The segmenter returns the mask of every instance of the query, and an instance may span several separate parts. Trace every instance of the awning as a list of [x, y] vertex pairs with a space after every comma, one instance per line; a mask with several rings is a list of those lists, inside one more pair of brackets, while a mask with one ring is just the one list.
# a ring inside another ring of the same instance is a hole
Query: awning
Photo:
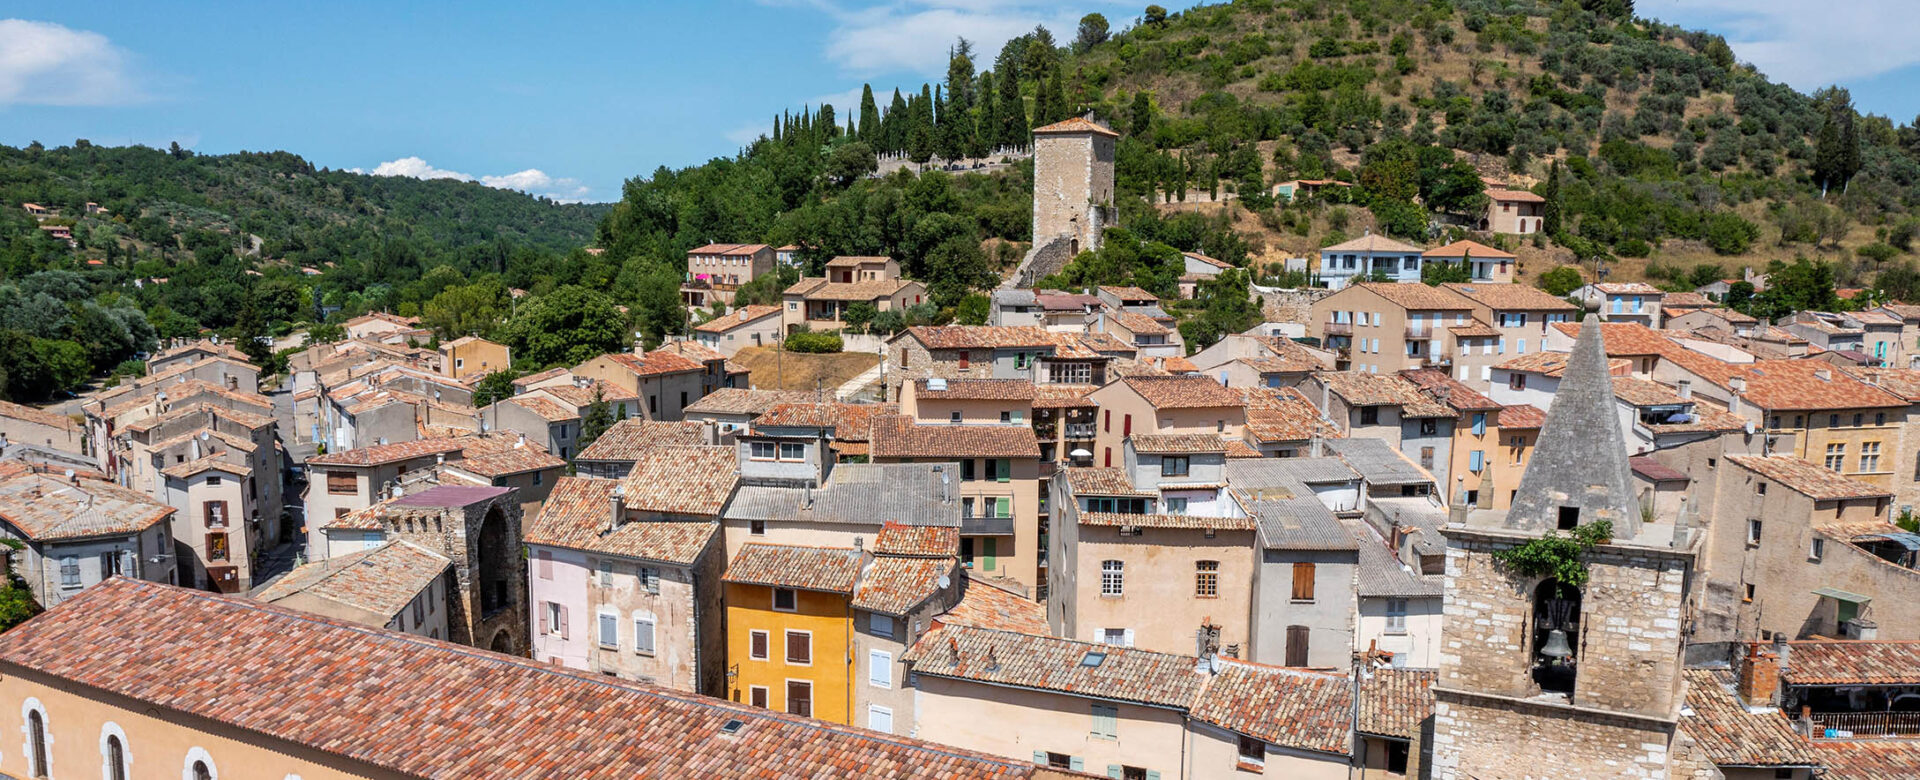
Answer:
[[1865, 604], [1871, 601], [1871, 597], [1834, 588], [1823, 587], [1811, 592], [1815, 595], [1856, 604]]
[[1876, 533], [1854, 537], [1853, 541], [1857, 542], [1868, 541], [1886, 541], [1899, 544], [1910, 550], [1920, 550], [1920, 534], [1908, 533]]
[[1083, 448], [1079, 448], [1072, 450], [1068, 455], [1073, 458], [1091, 458], [1094, 454]]

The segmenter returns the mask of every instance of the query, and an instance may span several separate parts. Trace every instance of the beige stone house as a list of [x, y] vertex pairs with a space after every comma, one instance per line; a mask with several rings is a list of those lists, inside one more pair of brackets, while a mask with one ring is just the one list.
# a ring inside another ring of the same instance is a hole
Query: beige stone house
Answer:
[[452, 592], [451, 559], [408, 541], [394, 541], [357, 553], [302, 565], [250, 595], [262, 602], [345, 621], [435, 639], [448, 636]]
[[179, 581], [174, 563], [175, 548], [170, 521], [176, 510], [148, 496], [93, 476], [70, 476], [17, 461], [0, 461], [0, 536], [19, 543], [22, 548], [10, 555], [11, 573], [25, 581], [36, 603], [50, 608], [115, 576], [173, 584]]
[[873, 463], [958, 462], [959, 473], [950, 485], [961, 507], [959, 554], [962, 565], [985, 576], [1009, 579], [1031, 590], [1044, 581], [1041, 569], [1040, 522], [1042, 500], [1040, 486], [1040, 449], [1032, 427], [1023, 421], [1002, 423], [998, 415], [979, 424], [953, 424], [948, 420], [928, 423], [924, 409], [921, 417], [891, 416], [873, 418], [871, 456]]
[[1185, 352], [1183, 339], [1176, 328], [1167, 325], [1146, 314], [1122, 309], [1103, 311], [1090, 327], [1094, 331], [1106, 333], [1133, 347], [1142, 358], [1183, 356]]
[[1330, 351], [1308, 346], [1286, 338], [1259, 335], [1229, 334], [1214, 344], [1193, 354], [1188, 359], [1199, 373], [1212, 377], [1231, 388], [1288, 388], [1297, 384], [1312, 372], [1333, 369], [1336, 355]]
[[1571, 321], [1579, 310], [1575, 305], [1529, 285], [1475, 282], [1464, 284], [1445, 284], [1440, 287], [1471, 302], [1471, 328], [1452, 328], [1455, 343], [1451, 356], [1453, 378], [1479, 386], [1490, 379], [1492, 366], [1511, 358], [1544, 350], [1551, 324]]
[[782, 324], [785, 333], [792, 333], [804, 328], [814, 331], [844, 330], [847, 308], [858, 303], [868, 303], [876, 312], [899, 311], [926, 302], [926, 288], [921, 282], [895, 278], [877, 278], [846, 282], [836, 282], [826, 278], [804, 278], [788, 288], [783, 294]]
[[774, 270], [775, 254], [773, 247], [762, 244], [709, 244], [690, 251], [687, 258], [687, 277], [681, 288], [683, 302], [690, 308], [704, 308], [716, 303], [731, 304], [738, 287]]
[[1093, 454], [1096, 465], [1109, 468], [1123, 464], [1125, 439], [1137, 434], [1208, 433], [1237, 440], [1244, 432], [1246, 409], [1243, 395], [1204, 376], [1159, 377], [1155, 376], [1129, 376], [1100, 388], [1087, 397], [1099, 406], [1099, 423]]
[[[954, 379], [993, 378], [1022, 378], [1037, 384], [1103, 385], [1108, 381], [1110, 354], [1091, 345], [1090, 336], [1053, 332], [1037, 326], [954, 326], [913, 326], [888, 340], [889, 370], [886, 377], [889, 398], [897, 398], [901, 383], [931, 377]], [[1127, 345], [1115, 342], [1109, 346], [1130, 349]]]
[[1373, 373], [1388, 373], [1410, 368], [1451, 365], [1460, 336], [1450, 329], [1477, 324], [1472, 315], [1473, 303], [1455, 294], [1419, 283], [1385, 283], [1359, 282], [1312, 302], [1309, 326], [1310, 334], [1320, 339], [1322, 345], [1338, 354], [1337, 369]]
[[1576, 290], [1571, 296], [1584, 302], [1589, 310], [1596, 311], [1602, 321], [1610, 323], [1633, 323], [1656, 329], [1663, 328], [1663, 307], [1664, 291], [1642, 282], [1590, 283]]
[[591, 359], [570, 369], [574, 377], [604, 382], [624, 394], [645, 399], [645, 405], [635, 411], [634, 416], [652, 420], [680, 420], [686, 406], [702, 397], [711, 389], [707, 364], [665, 349], [639, 353], [612, 353]]
[[1423, 252], [1423, 259], [1426, 264], [1440, 263], [1452, 265], [1466, 264], [1473, 283], [1510, 283], [1514, 279], [1517, 263], [1517, 255], [1469, 240], [1460, 240]]
[[7, 444], [25, 444], [77, 455], [86, 455], [86, 439], [83, 427], [65, 415], [0, 400], [0, 449]]
[[778, 342], [783, 333], [782, 306], [753, 305], [737, 309], [695, 326], [694, 337], [702, 344], [729, 358], [746, 347], [768, 346]]
[[1532, 192], [1499, 188], [1491, 188], [1485, 191], [1489, 201], [1487, 210], [1481, 220], [1480, 229], [1497, 233], [1527, 235], [1541, 232], [1544, 228], [1545, 198]]
[[511, 354], [508, 346], [470, 335], [442, 343], [439, 350], [442, 356], [441, 364], [446, 375], [455, 379], [464, 379], [475, 376], [480, 376], [511, 368]]

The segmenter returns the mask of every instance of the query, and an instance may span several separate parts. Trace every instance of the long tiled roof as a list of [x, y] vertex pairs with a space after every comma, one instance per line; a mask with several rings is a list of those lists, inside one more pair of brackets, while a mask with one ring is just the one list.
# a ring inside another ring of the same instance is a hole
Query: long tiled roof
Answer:
[[1424, 252], [1424, 257], [1435, 258], [1452, 258], [1469, 257], [1473, 259], [1515, 259], [1516, 255], [1474, 241], [1462, 239]]
[[1054, 134], [1087, 133], [1112, 137], [1118, 137], [1118, 133], [1102, 124], [1083, 117], [1076, 117], [1036, 128], [1032, 132], [1036, 134]]
[[741, 244], [711, 243], [689, 251], [689, 255], [752, 255], [764, 250], [768, 250], [770, 246], [763, 244]]
[[0, 417], [17, 419], [63, 430], [75, 430], [79, 427], [67, 416], [35, 408], [0, 400]]
[[1283, 747], [1345, 756], [1350, 753], [1352, 741], [1349, 733], [1353, 700], [1352, 681], [1345, 676], [1222, 659], [1219, 670], [1207, 679], [1205, 687], [1190, 709], [1193, 718]]
[[383, 626], [452, 566], [449, 558], [401, 539], [368, 549], [302, 565], [252, 595], [256, 600], [343, 619]]
[[697, 332], [712, 333], [723, 333], [732, 329], [753, 323], [763, 318], [779, 314], [782, 308], [775, 305], [750, 305], [717, 317], [694, 328]]
[[859, 579], [865, 557], [858, 549], [748, 543], [742, 546], [728, 565], [724, 580], [730, 583], [772, 586], [837, 593], [852, 593]]
[[1577, 306], [1563, 298], [1557, 297], [1530, 285], [1507, 283], [1474, 282], [1443, 284], [1441, 288], [1498, 311], [1555, 312], [1571, 313], [1578, 310]]
[[1044, 605], [999, 585], [969, 576], [965, 584], [961, 600], [936, 619], [936, 625], [958, 625], [1045, 636], [1051, 635]]
[[142, 531], [171, 516], [175, 509], [140, 493], [108, 481], [83, 477], [70, 481], [58, 475], [17, 467], [0, 472], [0, 519], [15, 527], [29, 539], [40, 542], [132, 534]]
[[1910, 402], [1920, 402], [1920, 370], [1911, 369], [1847, 366], [1842, 369], [1853, 376], [1901, 397]]
[[702, 363], [674, 352], [663, 349], [636, 355], [631, 353], [609, 353], [606, 357], [635, 375], [642, 377], [678, 373], [698, 372], [704, 370]]
[[333, 465], [364, 466], [381, 465], [434, 455], [461, 451], [467, 445], [463, 439], [449, 438], [429, 438], [360, 448], [314, 456], [306, 462], [312, 465]]
[[1825, 771], [1820, 777], [1824, 780], [1909, 780], [1920, 775], [1920, 741], [1908, 740], [1818, 740], [1811, 743], [1811, 747]]
[[[326, 619], [238, 598], [118, 578], [95, 587], [0, 637], [0, 661], [172, 713], [191, 714], [226, 728], [311, 747], [383, 774], [485, 780], [528, 777], [621, 778], [722, 773], [758, 777], [845, 777], [851, 772], [896, 778], [1027, 777], [1029, 764], [819, 721], [417, 637]], [[731, 736], [720, 731], [733, 720], [741, 724]]]
[[1314, 376], [1324, 383], [1333, 394], [1340, 396], [1349, 406], [1400, 406], [1402, 417], [1417, 418], [1454, 418], [1459, 414], [1455, 410], [1432, 399], [1413, 382], [1396, 374], [1350, 372], [1318, 372]]
[[1086, 396], [1098, 388], [1092, 385], [1064, 384], [1036, 385], [1033, 403], [1034, 409], [1051, 408], [1057, 409], [1074, 408], [1094, 408], [1098, 405]]
[[1224, 517], [1193, 515], [1139, 514], [1104, 512], [1081, 512], [1078, 516], [1078, 522], [1082, 525], [1105, 527], [1130, 527], [1168, 529], [1200, 529], [1238, 531], [1253, 531], [1257, 522], [1252, 517]]
[[[1022, 687], [1088, 697], [1184, 709], [1192, 705], [1206, 680], [1195, 672], [1195, 658], [1067, 639], [950, 624], [925, 634], [903, 657], [915, 673]], [[1090, 652], [1102, 656], [1096, 665], [1088, 665]]]
[[1324, 441], [1326, 448], [1346, 463], [1368, 483], [1375, 486], [1418, 484], [1432, 482], [1432, 475], [1413, 463], [1401, 452], [1388, 445], [1384, 440], [1370, 437], [1342, 438]]
[[1412, 311], [1463, 311], [1472, 309], [1472, 302], [1441, 289], [1417, 282], [1397, 283], [1363, 282], [1352, 286], [1371, 292], [1404, 309]]
[[449, 464], [462, 470], [485, 477], [497, 477], [566, 467], [566, 461], [541, 449], [529, 446], [523, 448], [502, 450], [497, 452], [485, 453], [453, 462]]
[[1247, 414], [1246, 431], [1250, 439], [1263, 443], [1271, 443], [1308, 440], [1317, 434], [1323, 437], [1338, 437], [1344, 435], [1321, 416], [1320, 410], [1296, 388], [1248, 388], [1243, 390], [1246, 397]]
[[1878, 486], [1845, 477], [1806, 460], [1783, 455], [1764, 456], [1752, 455], [1728, 455], [1729, 460], [1764, 477], [1816, 500], [1883, 497], [1890, 495], [1887, 490]]
[[1493, 411], [1500, 409], [1501, 405], [1464, 383], [1455, 379], [1444, 370], [1435, 368], [1401, 370], [1399, 374], [1419, 387], [1435, 400], [1462, 412]]
[[1687, 710], [1680, 721], [1681, 728], [1697, 743], [1714, 764], [1724, 766], [1776, 767], [1813, 765], [1818, 762], [1806, 739], [1802, 738], [1780, 710], [1772, 708], [1750, 712], [1737, 698], [1733, 691], [1734, 674], [1729, 670], [1690, 669], [1685, 671], [1688, 687], [1686, 697]]
[[920, 457], [1035, 458], [1040, 456], [1038, 441], [1031, 427], [1012, 425], [922, 425], [905, 416], [894, 415], [874, 418], [873, 423], [872, 456], [882, 458]]
[[908, 614], [952, 584], [952, 578], [960, 574], [957, 558], [925, 558], [877, 557], [860, 573], [858, 582], [853, 591], [852, 605], [858, 609], [898, 616]]
[[1164, 377], [1160, 376], [1129, 376], [1121, 380], [1157, 409], [1234, 407], [1243, 405], [1243, 396], [1207, 377], [1195, 376]]
[[1122, 327], [1136, 335], [1166, 335], [1173, 331], [1152, 318], [1142, 314], [1126, 311], [1111, 312], [1108, 316]]
[[637, 459], [623, 483], [626, 506], [635, 510], [679, 515], [717, 517], [722, 513], [739, 482], [738, 457], [733, 447], [669, 445], [650, 451]]
[[1440, 597], [1443, 592], [1442, 578], [1437, 575], [1422, 575], [1399, 561], [1383, 541], [1363, 531], [1366, 538], [1358, 541], [1358, 571], [1356, 592], [1363, 597]]
[[1150, 497], [1158, 495], [1153, 491], [1136, 489], [1124, 469], [1116, 467], [1069, 467], [1063, 469], [1069, 487], [1076, 496], [1141, 496]]
[[684, 408], [684, 412], [689, 416], [708, 414], [733, 414], [756, 415], [762, 414], [774, 407], [784, 403], [806, 402], [814, 398], [814, 394], [798, 391], [770, 390], [734, 388], [719, 388]]
[[959, 528], [943, 526], [915, 526], [888, 520], [876, 536], [872, 548], [873, 554], [881, 556], [940, 558], [957, 556], [959, 547]]
[[1042, 328], [1034, 326], [976, 326], [954, 325], [950, 326], [917, 326], [907, 329], [906, 334], [921, 342], [928, 349], [980, 349], [1054, 346], [1058, 341], [1055, 335]]
[[233, 463], [226, 460], [227, 455], [223, 452], [210, 454], [197, 459], [176, 464], [161, 469], [161, 473], [167, 476], [182, 479], [209, 470], [217, 470], [236, 476], [247, 477], [252, 475], [252, 468], [242, 463]]
[[1545, 419], [1545, 412], [1537, 407], [1527, 404], [1504, 406], [1497, 417], [1497, 424], [1499, 428], [1516, 430], [1537, 429], [1543, 427]]
[[620, 485], [619, 481], [596, 478], [564, 477], [559, 480], [524, 534], [524, 541], [529, 544], [550, 546], [685, 565], [692, 564], [718, 535], [718, 523], [710, 521], [624, 522], [611, 532], [611, 499]]
[[1420, 248], [1386, 238], [1376, 234], [1368, 234], [1344, 242], [1321, 248], [1321, 253], [1358, 252], [1382, 252], [1400, 254], [1418, 254], [1423, 252]]
[[1228, 447], [1218, 434], [1135, 434], [1128, 438], [1136, 452], [1143, 454], [1162, 455], [1224, 453]]
[[678, 422], [654, 421], [631, 418], [616, 422], [578, 454], [578, 459], [592, 461], [634, 461], [661, 447], [672, 445], [701, 445], [706, 443], [705, 428], [700, 422]]
[[1783, 660], [1782, 681], [1794, 685], [1920, 685], [1920, 641], [1836, 640], [1800, 640], [1790, 642], [1788, 655]]
[[808, 401], [775, 405], [754, 420], [755, 430], [773, 427], [824, 427], [833, 429], [835, 439], [842, 440], [865, 441], [869, 439], [874, 417], [898, 414], [898, 406], [894, 404], [863, 404], [826, 401], [818, 402]]
[[563, 422], [581, 419], [578, 411], [546, 398], [532, 395], [523, 395], [505, 399], [504, 403], [515, 405], [536, 415], [549, 422]]
[[1762, 360], [1745, 367], [1736, 375], [1745, 377], [1747, 386], [1741, 397], [1767, 410], [1815, 410], [1895, 407], [1907, 405], [1905, 399], [1883, 388], [1856, 379], [1832, 364], [1815, 360]]
[[1358, 688], [1357, 731], [1368, 734], [1411, 739], [1420, 734], [1422, 721], [1432, 714], [1434, 703], [1432, 687], [1438, 675], [1434, 670], [1394, 668], [1377, 668], [1362, 672]]
[[922, 400], [1033, 400], [1036, 395], [1037, 386], [1030, 381], [1019, 379], [944, 379], [944, 389], [929, 389], [927, 379], [918, 379], [915, 383], [916, 397]]

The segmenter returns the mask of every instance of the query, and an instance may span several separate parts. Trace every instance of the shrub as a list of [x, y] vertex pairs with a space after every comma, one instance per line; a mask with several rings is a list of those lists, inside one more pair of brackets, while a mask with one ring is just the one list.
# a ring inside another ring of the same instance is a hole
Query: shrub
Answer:
[[1578, 270], [1570, 266], [1560, 266], [1541, 274], [1538, 280], [1538, 285], [1547, 292], [1557, 297], [1565, 296], [1581, 286], [1584, 282]]
[[1614, 246], [1614, 251], [1617, 256], [1641, 258], [1651, 254], [1651, 247], [1646, 241], [1635, 238], [1630, 238], [1617, 242]]
[[1757, 226], [1733, 213], [1720, 212], [1712, 215], [1707, 219], [1705, 227], [1705, 241], [1717, 254], [1732, 255], [1745, 253], [1760, 234]]
[[805, 353], [838, 353], [844, 350], [844, 341], [837, 332], [817, 333], [803, 331], [791, 334], [784, 340], [785, 348], [789, 351]]

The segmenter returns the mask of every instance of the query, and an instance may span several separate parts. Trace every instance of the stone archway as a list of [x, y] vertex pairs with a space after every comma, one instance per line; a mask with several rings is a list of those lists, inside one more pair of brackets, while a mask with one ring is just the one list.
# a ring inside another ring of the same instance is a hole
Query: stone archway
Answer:
[[504, 628], [496, 632], [489, 645], [490, 650], [496, 652], [506, 654], [513, 654], [513, 639], [509, 631]]
[[477, 570], [480, 580], [481, 615], [485, 617], [512, 606], [515, 600], [513, 586], [517, 547], [510, 537], [507, 521], [499, 505], [495, 504], [488, 509], [481, 526], [477, 546]]

